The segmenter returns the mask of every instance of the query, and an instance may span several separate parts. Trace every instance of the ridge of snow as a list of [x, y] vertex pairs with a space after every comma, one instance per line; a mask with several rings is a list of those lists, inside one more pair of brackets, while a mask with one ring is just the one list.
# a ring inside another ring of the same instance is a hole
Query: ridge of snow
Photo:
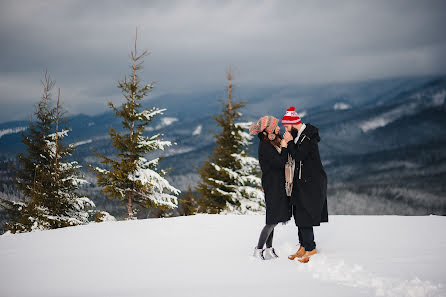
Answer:
[[433, 99], [432, 102], [434, 106], [440, 106], [444, 104], [446, 96], [446, 90], [443, 90], [433, 95], [432, 98]]
[[359, 127], [364, 133], [379, 128], [383, 127], [396, 120], [404, 116], [409, 115], [415, 113], [420, 104], [417, 102], [410, 102], [412, 103], [399, 106], [378, 116], [372, 118], [368, 120], [361, 123]]
[[198, 135], [200, 135], [202, 131], [202, 125], [198, 125], [192, 133], [193, 136]]
[[161, 125], [163, 125], [163, 127], [168, 126], [174, 123], [175, 122], [176, 122], [180, 119], [173, 117], [163, 117], [165, 118], [161, 118]]
[[86, 144], [91, 143], [92, 143], [92, 139], [87, 139], [87, 140], [76, 142], [72, 144], [74, 147], [75, 147]]
[[196, 150], [197, 148], [185, 146], [175, 146], [175, 148], [173, 147], [165, 151], [167, 152], [163, 154], [164, 159], [166, 157], [183, 154]]
[[28, 128], [26, 127], [17, 127], [15, 128], [11, 128], [0, 130], [0, 138], [5, 135], [11, 134], [18, 133], [22, 131], [24, 131]]
[[163, 117], [162, 119], [161, 117], [161, 122], [157, 125], [154, 127], [150, 127], [150, 126], [145, 129], [147, 131], [151, 131], [158, 130], [162, 128], [164, 128], [171, 125], [176, 122], [180, 120], [179, 119], [174, 117]]
[[359, 123], [359, 128], [365, 133], [385, 126], [394, 121], [404, 116], [415, 114], [420, 108], [433, 107], [437, 107], [443, 105], [445, 101], [446, 95], [446, 90], [442, 90], [435, 93], [431, 94], [418, 93], [410, 97], [413, 101], [407, 104], [401, 105], [399, 106], [363, 122]]
[[334, 104], [333, 109], [336, 110], [346, 110], [351, 109], [351, 106], [348, 104], [341, 102], [337, 102], [339, 103]]

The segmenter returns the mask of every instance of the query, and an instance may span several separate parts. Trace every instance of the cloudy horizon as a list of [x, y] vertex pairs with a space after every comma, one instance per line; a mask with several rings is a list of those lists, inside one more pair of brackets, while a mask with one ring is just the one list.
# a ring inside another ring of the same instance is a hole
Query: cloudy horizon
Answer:
[[225, 84], [225, 70], [230, 63], [237, 68], [237, 84], [272, 86], [303, 84], [317, 84], [410, 76], [438, 75], [446, 73], [446, 38], [443, 31], [446, 21], [446, 2], [442, 1], [296, 1], [233, 2], [213, 1], [136, 1], [3, 1], [0, 5], [0, 101], [3, 107], [0, 111], [1, 122], [25, 118], [33, 111], [33, 104], [40, 98], [43, 69], [47, 68], [61, 90], [65, 105], [70, 113], [96, 114], [105, 111], [107, 101], [119, 102], [121, 98], [117, 83], [128, 73], [129, 53], [133, 45], [136, 26], [138, 30], [138, 50], [148, 49], [151, 53], [145, 60], [142, 80], [158, 82], [154, 96], [161, 94], [203, 92], [220, 88]]

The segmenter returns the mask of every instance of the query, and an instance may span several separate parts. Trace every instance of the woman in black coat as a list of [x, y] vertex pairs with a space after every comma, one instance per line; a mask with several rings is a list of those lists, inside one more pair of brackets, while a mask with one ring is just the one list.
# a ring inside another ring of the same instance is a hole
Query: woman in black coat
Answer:
[[[285, 164], [288, 158], [287, 143], [282, 139], [278, 125], [278, 119], [270, 116], [264, 116], [255, 125], [251, 126], [250, 131], [253, 134], [257, 134], [260, 140], [259, 143], [258, 156], [260, 165], [262, 172], [262, 187], [265, 195], [266, 213], [266, 224], [261, 232], [258, 244], [254, 250], [254, 256], [263, 260], [270, 259], [278, 257], [272, 245], [275, 226], [280, 222], [287, 222], [291, 217], [291, 209], [288, 198], [286, 197], [285, 184]], [[266, 243], [266, 249], [263, 248]]]

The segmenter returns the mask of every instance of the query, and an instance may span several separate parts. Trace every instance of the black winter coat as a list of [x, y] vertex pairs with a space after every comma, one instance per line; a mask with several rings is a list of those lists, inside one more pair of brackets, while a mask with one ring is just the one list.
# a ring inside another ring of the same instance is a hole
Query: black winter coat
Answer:
[[306, 124], [306, 126], [295, 145], [294, 141], [289, 141], [287, 147], [291, 156], [295, 161], [295, 170], [293, 184], [293, 189], [291, 197], [291, 203], [296, 206], [295, 219], [297, 226], [319, 226], [321, 222], [328, 222], [327, 199], [327, 176], [321, 162], [318, 146], [320, 139], [317, 128], [310, 124]]
[[266, 213], [266, 224], [275, 224], [288, 221], [291, 217], [291, 208], [288, 197], [286, 196], [285, 185], [285, 164], [288, 157], [288, 153], [286, 148], [283, 148], [280, 154], [271, 143], [260, 140], [259, 145], [258, 154], [260, 166], [262, 171], [262, 187], [265, 195]]

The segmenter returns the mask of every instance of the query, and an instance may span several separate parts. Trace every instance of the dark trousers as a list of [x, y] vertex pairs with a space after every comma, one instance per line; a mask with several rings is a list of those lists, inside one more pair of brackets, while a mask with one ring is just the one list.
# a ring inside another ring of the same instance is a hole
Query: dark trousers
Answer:
[[306, 251], [310, 251], [316, 248], [316, 244], [314, 240], [314, 234], [313, 227], [311, 226], [309, 227], [298, 227], [298, 233], [299, 241], [300, 245], [304, 247]]
[[263, 249], [263, 247], [265, 244], [266, 242], [266, 247], [268, 248], [272, 247], [273, 236], [274, 234], [274, 229], [277, 224], [266, 224], [262, 230], [260, 235], [257, 247], [259, 249]]
[[294, 219], [297, 227], [298, 227], [298, 233], [299, 241], [300, 245], [304, 247], [306, 251], [310, 251], [316, 248], [316, 244], [314, 240], [314, 235], [313, 226], [311, 226], [311, 221], [312, 221], [311, 217], [308, 213], [304, 208], [300, 200], [297, 200], [297, 204], [293, 206], [292, 210]]

